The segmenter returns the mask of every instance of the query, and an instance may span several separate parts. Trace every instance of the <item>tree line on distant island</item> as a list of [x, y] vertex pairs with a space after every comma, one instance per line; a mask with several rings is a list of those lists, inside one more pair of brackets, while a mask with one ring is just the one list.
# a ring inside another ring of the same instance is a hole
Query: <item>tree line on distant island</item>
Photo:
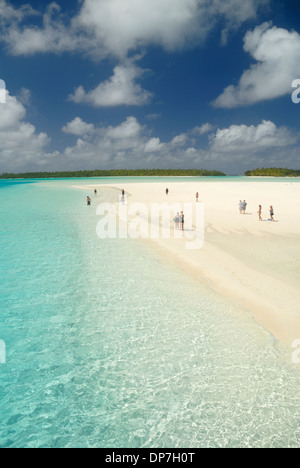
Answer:
[[161, 169], [138, 169], [136, 170], [101, 170], [79, 171], [42, 172], [32, 172], [17, 174], [10, 174], [6, 173], [0, 174], [0, 179], [33, 179], [40, 178], [38, 179], [57, 178], [79, 178], [102, 177], [130, 177], [134, 176], [138, 177], [149, 176], [165, 177], [169, 176], [173, 177], [184, 176], [196, 176], [200, 177], [205, 176], [226, 176], [226, 174], [220, 171], [212, 171], [201, 169], [167, 169], [169, 170]]
[[[179, 176], [190, 177], [220, 176], [225, 177], [225, 173], [221, 171], [200, 169], [146, 169], [124, 170], [97, 170], [75, 171], [40, 172], [32, 172], [15, 174], [13, 173], [4, 173], [0, 174], [0, 179], [40, 179], [63, 178], [71, 178], [114, 177], [150, 177], [154, 176], [159, 177], [181, 177]], [[283, 177], [300, 177], [300, 170], [277, 168], [264, 168], [260, 169], [255, 169], [250, 171], [246, 171], [244, 175], [247, 176]]]
[[278, 168], [272, 167], [274, 168], [267, 168], [257, 169], [245, 172], [245, 176], [256, 176], [275, 177], [300, 177], [300, 170], [291, 169], [283, 168]]

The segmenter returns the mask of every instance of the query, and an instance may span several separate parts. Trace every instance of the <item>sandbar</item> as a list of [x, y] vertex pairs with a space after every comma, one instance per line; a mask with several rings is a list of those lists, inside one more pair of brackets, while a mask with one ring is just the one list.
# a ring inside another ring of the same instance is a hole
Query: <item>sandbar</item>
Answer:
[[[147, 204], [150, 212], [152, 203], [190, 203], [196, 208], [195, 193], [199, 192], [199, 202], [204, 204], [204, 246], [197, 250], [186, 250], [186, 239], [176, 239], [171, 235], [171, 239], [153, 239], [149, 236], [147, 243], [161, 258], [178, 266], [184, 274], [191, 275], [234, 303], [251, 313], [256, 321], [260, 324], [278, 340], [290, 347], [295, 340], [300, 339], [300, 203], [300, 183], [293, 183], [289, 181], [243, 181], [237, 182], [203, 181], [199, 182], [189, 178], [184, 182], [170, 182], [167, 186], [165, 182], [112, 184], [102, 186], [102, 189], [114, 188], [120, 191], [124, 189], [128, 196], [128, 205], [135, 203]], [[239, 214], [239, 200], [247, 200], [246, 214]], [[275, 222], [269, 222], [269, 205], [273, 205], [275, 212]], [[263, 221], [259, 221], [257, 211], [261, 203]], [[90, 185], [84, 189], [101, 189], [101, 185]], [[168, 187], [169, 194], [165, 195]]]

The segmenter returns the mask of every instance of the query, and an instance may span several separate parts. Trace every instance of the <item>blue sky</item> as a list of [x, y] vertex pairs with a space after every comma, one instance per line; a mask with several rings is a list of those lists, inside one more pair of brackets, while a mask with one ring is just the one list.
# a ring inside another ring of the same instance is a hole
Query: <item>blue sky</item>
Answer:
[[300, 2], [295, 0], [68, 0], [53, 2], [0, 0], [0, 77], [6, 84], [5, 103], [0, 103], [0, 172], [128, 168], [201, 168], [222, 170], [229, 174], [240, 174], [249, 169], [266, 166], [300, 168], [300, 134], [299, 127], [300, 105], [291, 101], [299, 86], [292, 88], [293, 81], [300, 80]]

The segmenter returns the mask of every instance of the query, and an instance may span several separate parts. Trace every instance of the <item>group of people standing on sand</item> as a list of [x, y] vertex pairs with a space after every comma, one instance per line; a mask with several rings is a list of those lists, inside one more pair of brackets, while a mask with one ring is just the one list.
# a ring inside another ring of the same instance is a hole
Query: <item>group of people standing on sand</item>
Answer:
[[[179, 212], [177, 212], [177, 213], [173, 220], [175, 225], [175, 229], [177, 230], [184, 231], [185, 216], [183, 211]], [[196, 202], [200, 201], [199, 200], [199, 194], [197, 191], [196, 196]], [[169, 194], [169, 190], [167, 187], [166, 192], [167, 197]]]
[[240, 200], [239, 204], [239, 208], [240, 214], [244, 214], [246, 213], [247, 203], [245, 200], [243, 201]]
[[[274, 210], [272, 204], [269, 209], [269, 212], [270, 216], [269, 221], [274, 222]], [[262, 205], [259, 205], [258, 213], [259, 219], [259, 221], [263, 221], [262, 216]]]
[[[240, 200], [239, 204], [239, 208], [240, 214], [246, 214], [247, 203], [245, 200], [243, 201]], [[269, 221], [275, 222], [274, 221], [274, 210], [272, 205], [271, 204], [269, 211], [270, 216]], [[262, 205], [259, 205], [258, 212], [259, 221], [263, 221], [262, 216]]]
[[184, 212], [182, 211], [179, 213], [178, 211], [177, 213], [173, 221], [174, 221], [175, 225], [175, 229], [178, 230], [184, 231], [184, 221], [185, 217], [184, 216]]

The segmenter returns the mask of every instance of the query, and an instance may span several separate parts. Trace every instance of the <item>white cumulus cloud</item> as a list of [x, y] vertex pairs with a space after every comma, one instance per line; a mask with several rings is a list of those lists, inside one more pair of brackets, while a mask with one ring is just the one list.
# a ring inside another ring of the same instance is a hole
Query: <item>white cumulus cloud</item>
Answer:
[[123, 123], [116, 127], [110, 126], [105, 130], [105, 134], [110, 138], [117, 140], [124, 139], [136, 139], [140, 135], [142, 131], [142, 127], [139, 123], [135, 117], [131, 116], [126, 119]]
[[96, 58], [102, 58], [108, 55], [124, 59], [130, 51], [153, 45], [158, 45], [169, 51], [180, 49], [204, 41], [214, 26], [220, 21], [224, 27], [226, 37], [230, 30], [239, 26], [245, 21], [256, 17], [259, 7], [269, 2], [269, 0], [215, 0], [208, 1], [204, 0], [82, 0], [79, 12], [72, 17], [67, 19], [62, 13], [59, 5], [55, 2], [50, 3], [42, 16], [42, 26], [30, 24], [20, 25], [23, 18], [37, 13], [28, 7], [13, 8], [4, 0], [0, 0], [0, 18], [14, 18], [14, 23], [8, 22], [1, 35], [1, 39], [5, 41], [11, 53], [15, 55], [30, 55], [43, 52], [52, 52], [56, 53], [76, 51], [81, 51]]
[[215, 107], [232, 108], [256, 103], [261, 101], [273, 99], [282, 96], [291, 92], [291, 87], [292, 81], [300, 75], [300, 35], [295, 31], [291, 31], [273, 26], [269, 23], [264, 23], [253, 30], [247, 33], [244, 39], [244, 50], [248, 53], [258, 62], [245, 71], [241, 77], [237, 86], [232, 85], [228, 86], [220, 96], [213, 103]]
[[16, 8], [9, 3], [5, 0], [0, 0], [0, 23], [3, 27], [10, 24], [14, 23], [18, 23], [22, 21], [27, 17], [37, 15], [39, 14], [28, 4], [25, 4], [18, 8]]
[[225, 129], [218, 129], [215, 134], [211, 136], [210, 141], [212, 149], [218, 152], [231, 152], [248, 151], [255, 152], [278, 147], [285, 147], [293, 144], [297, 142], [297, 137], [293, 135], [288, 129], [284, 127], [278, 128], [273, 122], [264, 120], [257, 126], [237, 125], [233, 125]]
[[[118, 125], [114, 126], [105, 126], [95, 127], [93, 132], [80, 136], [74, 145], [67, 148], [60, 158], [60, 163], [63, 163], [65, 168], [93, 168], [98, 167], [112, 168], [125, 167], [130, 168], [151, 167], [196, 167], [199, 156], [202, 152], [198, 150], [187, 150], [189, 142], [188, 134], [182, 134], [175, 137], [170, 141], [164, 142], [158, 137], [150, 135], [149, 129], [145, 126], [141, 125], [135, 116], [130, 116]], [[80, 119], [80, 127], [84, 128], [89, 125]], [[70, 128], [70, 122], [64, 128]], [[178, 142], [177, 146], [174, 142]], [[185, 161], [181, 160], [185, 157]]]
[[163, 142], [162, 144], [160, 138], [152, 138], [145, 144], [144, 149], [144, 150], [147, 154], [148, 153], [154, 152], [155, 153], [162, 150], [164, 147], [165, 146]]
[[44, 133], [37, 133], [35, 127], [30, 123], [25, 121], [26, 114], [26, 110], [22, 103], [18, 99], [7, 92], [5, 104], [0, 104], [0, 170], [4, 172], [18, 172], [40, 164], [42, 160], [48, 157], [45, 150], [50, 141], [49, 137]]
[[146, 104], [150, 101], [152, 94], [144, 89], [134, 81], [144, 72], [140, 68], [132, 64], [129, 65], [120, 65], [115, 67], [113, 76], [109, 79], [101, 83], [93, 90], [88, 92], [81, 86], [76, 89], [73, 95], [69, 97], [70, 100], [77, 103], [86, 103], [96, 107], [111, 107], [123, 105], [128, 105], [137, 106]]
[[81, 136], [87, 135], [94, 132], [95, 128], [93, 124], [89, 124], [84, 122], [80, 117], [76, 117], [76, 118], [61, 129], [65, 133]]
[[214, 130], [215, 127], [211, 124], [207, 122], [207, 123], [202, 124], [200, 127], [196, 127], [193, 129], [193, 133], [196, 135], [200, 135], [200, 136], [210, 132]]

